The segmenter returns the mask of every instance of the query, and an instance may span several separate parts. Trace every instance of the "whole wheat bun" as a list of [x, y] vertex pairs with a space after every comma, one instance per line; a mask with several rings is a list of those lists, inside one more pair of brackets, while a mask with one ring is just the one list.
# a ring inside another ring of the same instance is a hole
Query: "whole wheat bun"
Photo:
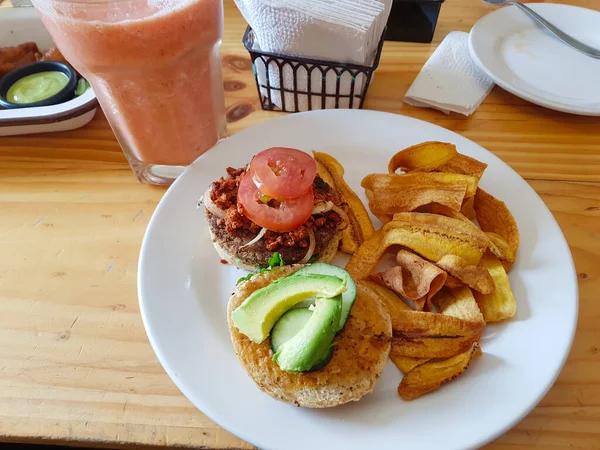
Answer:
[[323, 369], [314, 372], [294, 374], [282, 371], [272, 357], [272, 352], [269, 338], [258, 345], [237, 330], [231, 319], [231, 314], [252, 292], [266, 286], [276, 279], [289, 275], [300, 269], [303, 265], [293, 265], [281, 267], [256, 275], [238, 286], [228, 303], [228, 324], [234, 348], [240, 362], [259, 389], [278, 400], [309, 408], [319, 408], [332, 407], [359, 400], [372, 391], [386, 364], [389, 355], [392, 330], [390, 317], [381, 303], [363, 294], [361, 289], [357, 289], [357, 297], [348, 320], [343, 331], [336, 337], [333, 358]]
[[[241, 269], [251, 272], [257, 269], [257, 266], [243, 261], [237, 258], [220, 245], [216, 236], [214, 235], [213, 228], [209, 226], [209, 230], [212, 242], [220, 258]], [[338, 232], [329, 242], [323, 251], [319, 253], [320, 256], [316, 262], [320, 262], [329, 263], [334, 259], [338, 251], [341, 235], [342, 234]]]

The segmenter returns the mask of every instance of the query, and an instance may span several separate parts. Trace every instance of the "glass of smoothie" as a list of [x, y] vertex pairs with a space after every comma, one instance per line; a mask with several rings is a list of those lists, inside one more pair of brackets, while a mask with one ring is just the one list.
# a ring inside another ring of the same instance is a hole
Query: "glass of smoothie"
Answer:
[[89, 81], [110, 124], [136, 176], [142, 183], [168, 185], [193, 161], [216, 144], [226, 133], [225, 109], [220, 56], [220, 47], [223, 31], [223, 0], [32, 0], [57, 46], [68, 62]]

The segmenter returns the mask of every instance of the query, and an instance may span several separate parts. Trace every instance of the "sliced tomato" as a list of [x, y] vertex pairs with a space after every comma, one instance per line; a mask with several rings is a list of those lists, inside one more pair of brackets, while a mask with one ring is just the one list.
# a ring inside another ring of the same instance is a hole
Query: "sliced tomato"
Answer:
[[237, 199], [243, 209], [244, 214], [251, 220], [258, 225], [272, 231], [279, 232], [285, 232], [294, 230], [306, 222], [312, 213], [314, 202], [314, 198], [312, 188], [299, 197], [292, 199], [287, 199], [280, 203], [278, 207], [272, 207], [260, 201], [260, 192], [249, 174], [245, 174], [241, 180], [239, 186]]
[[295, 198], [301, 196], [311, 188], [317, 172], [317, 166], [313, 157], [305, 152], [291, 148], [273, 147], [258, 153], [252, 160], [250, 164], [250, 171], [253, 181], [262, 193], [273, 198]]

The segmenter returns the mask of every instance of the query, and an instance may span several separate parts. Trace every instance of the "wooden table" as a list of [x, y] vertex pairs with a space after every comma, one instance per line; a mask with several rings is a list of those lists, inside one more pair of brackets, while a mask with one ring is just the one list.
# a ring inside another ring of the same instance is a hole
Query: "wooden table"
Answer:
[[[139, 313], [136, 292], [137, 256], [146, 225], [165, 189], [137, 183], [103, 115], [99, 113], [87, 127], [70, 132], [43, 135], [0, 138], [0, 441], [24, 442], [48, 441], [111, 447], [138, 444], [203, 448], [252, 448], [210, 421], [184, 398], [160, 366], [146, 338]], [[433, 44], [387, 43], [365, 107], [417, 117], [461, 133], [498, 155], [529, 181], [555, 215], [571, 247], [579, 276], [580, 318], [575, 342], [567, 363], [554, 387], [527, 419], [488, 446], [488, 450], [600, 448], [600, 186], [600, 119], [562, 114], [535, 106], [496, 87], [472, 118], [406, 106], [400, 101], [421, 67], [444, 36], [452, 30], [466, 30], [491, 9], [475, 0], [448, 0], [443, 6]], [[245, 25], [231, 0], [226, 1], [225, 37], [222, 48], [229, 130], [233, 133], [279, 114], [260, 111], [249, 59], [240, 41]], [[597, 8], [596, 0], [561, 0], [561, 2]]]

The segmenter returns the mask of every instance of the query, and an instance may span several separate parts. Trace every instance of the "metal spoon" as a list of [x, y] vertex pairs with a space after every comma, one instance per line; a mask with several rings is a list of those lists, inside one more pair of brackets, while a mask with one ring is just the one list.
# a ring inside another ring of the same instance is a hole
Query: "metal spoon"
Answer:
[[596, 49], [585, 44], [574, 38], [562, 31], [525, 5], [516, 1], [508, 0], [481, 0], [485, 3], [492, 5], [512, 5], [516, 6], [527, 13], [554, 34], [565, 43], [571, 47], [593, 58], [600, 59], [600, 50]]

